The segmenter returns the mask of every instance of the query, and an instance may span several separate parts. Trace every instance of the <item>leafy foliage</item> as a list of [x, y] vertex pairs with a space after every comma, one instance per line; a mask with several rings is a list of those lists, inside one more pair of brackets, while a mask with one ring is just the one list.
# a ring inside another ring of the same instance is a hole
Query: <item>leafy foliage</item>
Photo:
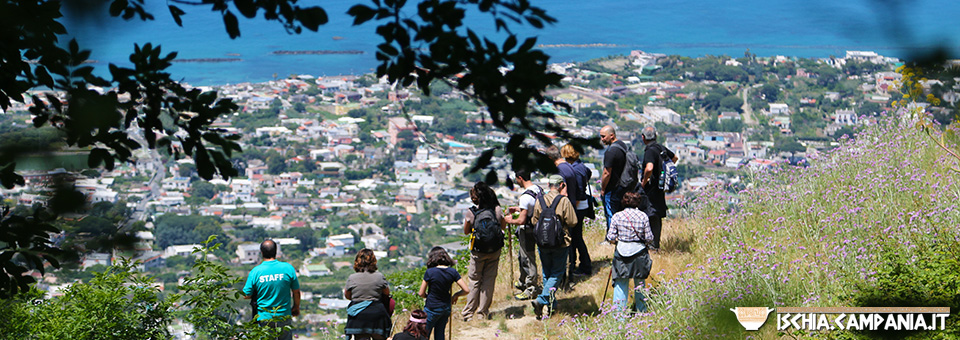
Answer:
[[155, 234], [157, 239], [157, 244], [162, 248], [172, 245], [193, 244], [198, 244], [202, 242], [206, 236], [213, 235], [218, 235], [218, 242], [225, 242], [229, 239], [227, 239], [215, 218], [192, 215], [183, 216], [171, 214], [166, 214], [157, 218]]
[[60, 266], [56, 256], [61, 254], [60, 250], [55, 247], [48, 233], [55, 233], [59, 231], [52, 225], [50, 216], [40, 209], [35, 209], [31, 216], [14, 215], [9, 207], [3, 207], [0, 211], [2, 218], [0, 222], [0, 273], [0, 298], [8, 298], [20, 292], [29, 291], [29, 285], [35, 281], [32, 276], [23, 275], [31, 269], [37, 270], [42, 274], [46, 270], [44, 260], [56, 267]]
[[[873, 280], [861, 282], [856, 293], [851, 299], [859, 306], [882, 307], [950, 307], [952, 311], [960, 307], [960, 261], [957, 256], [957, 246], [953, 245], [939, 245], [924, 249], [920, 253], [911, 263], [906, 263], [901, 254], [891, 247], [879, 252], [880, 261], [877, 266], [877, 273]], [[952, 314], [946, 321], [945, 333], [960, 334], [960, 318]], [[884, 334], [888, 337], [906, 338], [910, 332], [898, 332], [894, 334]], [[914, 332], [915, 338], [921, 338], [921, 334]]]
[[151, 278], [145, 277], [138, 274], [133, 263], [125, 261], [106, 271], [99, 273], [87, 284], [74, 284], [66, 289], [63, 296], [44, 301], [33, 308], [28, 319], [23, 320], [28, 325], [32, 337], [38, 339], [156, 339], [170, 337], [167, 327], [171, 322], [175, 303], [179, 295], [173, 294], [164, 297]]
[[219, 244], [212, 245], [212, 236], [205, 245], [194, 250], [201, 258], [192, 266], [192, 276], [186, 279], [178, 294], [164, 294], [154, 279], [136, 271], [136, 264], [124, 259], [118, 264], [99, 272], [86, 284], [73, 284], [64, 290], [62, 296], [41, 300], [42, 292], [35, 290], [26, 291], [5, 300], [0, 306], [0, 313], [9, 319], [0, 324], [0, 334], [5, 338], [54, 339], [169, 339], [171, 335], [168, 327], [178, 316], [195, 326], [195, 337], [206, 339], [274, 339], [279, 331], [269, 327], [261, 327], [254, 321], [238, 322], [241, 313], [234, 307], [241, 295], [234, 287], [241, 279], [229, 275], [224, 265], [206, 259], [211, 252], [218, 249]]

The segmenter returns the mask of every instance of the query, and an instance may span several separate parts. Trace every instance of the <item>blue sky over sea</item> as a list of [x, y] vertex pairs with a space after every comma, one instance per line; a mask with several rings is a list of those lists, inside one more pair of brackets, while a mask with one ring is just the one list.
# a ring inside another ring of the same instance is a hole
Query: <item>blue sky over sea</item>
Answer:
[[[938, 44], [948, 47], [955, 55], [960, 54], [960, 3], [946, 0], [863, 0], [829, 1], [825, 0], [789, 1], [765, 0], [716, 1], [702, 0], [645, 1], [600, 0], [584, 1], [532, 1], [558, 19], [558, 23], [540, 30], [523, 28], [517, 30], [520, 35], [537, 35], [539, 44], [609, 44], [605, 47], [544, 47], [552, 62], [581, 61], [613, 54], [626, 54], [633, 50], [690, 56], [715, 55], [742, 56], [747, 49], [759, 56], [783, 55], [805, 57], [843, 56], [845, 50], [873, 50], [885, 55], [903, 58]], [[241, 37], [232, 41], [225, 32], [219, 14], [200, 7], [181, 6], [189, 13], [183, 17], [184, 28], [178, 27], [169, 15], [165, 1], [147, 0], [147, 6], [157, 19], [151, 22], [127, 21], [117, 18], [92, 17], [96, 20], [67, 19], [68, 31], [86, 48], [92, 49], [97, 68], [104, 73], [108, 62], [128, 66], [127, 58], [135, 43], [159, 43], [165, 51], [179, 51], [179, 58], [240, 58], [232, 62], [177, 63], [169, 70], [175, 77], [196, 85], [206, 85], [263, 81], [292, 74], [323, 76], [372, 72], [376, 64], [373, 52], [379, 40], [371, 23], [354, 28], [351, 18], [344, 14], [353, 1], [300, 1], [300, 6], [319, 5], [327, 10], [331, 21], [317, 32], [288, 34], [278, 22], [240, 19]], [[366, 53], [357, 55], [275, 55], [276, 50], [360, 50]], [[467, 22], [482, 32], [493, 33], [491, 20], [483, 15]]]

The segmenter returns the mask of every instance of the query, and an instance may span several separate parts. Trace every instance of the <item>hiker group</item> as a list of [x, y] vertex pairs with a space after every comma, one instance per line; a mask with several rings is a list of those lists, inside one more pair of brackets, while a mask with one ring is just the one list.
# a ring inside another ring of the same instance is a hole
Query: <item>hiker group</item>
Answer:
[[[470, 237], [466, 279], [454, 267], [454, 261], [442, 247], [434, 247], [427, 255], [427, 267], [417, 294], [425, 299], [423, 309], [413, 311], [403, 331], [392, 336], [396, 340], [432, 338], [442, 340], [448, 320], [454, 315], [465, 321], [488, 318], [502, 251], [507, 244], [507, 232], [515, 232], [520, 278], [514, 283], [516, 300], [530, 300], [537, 320], [550, 315], [557, 309], [556, 290], [570, 287], [575, 278], [593, 274], [594, 268], [583, 237], [584, 219], [595, 219], [595, 207], [600, 204], [594, 197], [591, 172], [584, 164], [576, 147], [570, 144], [561, 148], [549, 147], [544, 152], [555, 163], [558, 173], [545, 176], [546, 189], [537, 185], [530, 170], [517, 170], [512, 178], [520, 190], [517, 205], [503, 209], [493, 189], [481, 180], [468, 192], [474, 206], [464, 212], [463, 232]], [[677, 188], [676, 155], [656, 141], [657, 131], [650, 125], [640, 132], [645, 149], [640, 159], [631, 146], [618, 139], [613, 126], [604, 126], [600, 132], [601, 142], [607, 147], [604, 153], [599, 192], [606, 220], [605, 241], [616, 245], [607, 286], [614, 288], [613, 301], [615, 308], [626, 311], [629, 291], [635, 291], [633, 311], [644, 313], [647, 309], [641, 290], [652, 266], [650, 251], [659, 249], [663, 218], [667, 212], [664, 194]], [[383, 275], [377, 271], [376, 258], [371, 250], [363, 249], [355, 256], [354, 271], [344, 286], [344, 295], [349, 301], [345, 336], [355, 339], [383, 339], [391, 337], [393, 305], [389, 285]], [[253, 291], [265, 293], [253, 298], [258, 311], [270, 311], [277, 315], [296, 315], [299, 311], [299, 284], [291, 267], [267, 263], [269, 253], [264, 252], [264, 263], [252, 270], [243, 293], [249, 297]], [[452, 307], [460, 296], [466, 296], [465, 306], [455, 314]], [[263, 276], [278, 274], [282, 280], [263, 280]], [[292, 308], [285, 288], [295, 293]], [[455, 294], [450, 288], [455, 286], [460, 288]], [[277, 298], [276, 295], [286, 295], [287, 299]], [[278, 309], [276, 303], [286, 304]]]

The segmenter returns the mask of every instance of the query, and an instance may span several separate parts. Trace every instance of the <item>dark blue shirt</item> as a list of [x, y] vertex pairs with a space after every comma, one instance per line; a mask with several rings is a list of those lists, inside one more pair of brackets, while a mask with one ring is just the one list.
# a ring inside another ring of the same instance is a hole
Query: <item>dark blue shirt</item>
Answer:
[[[577, 191], [576, 195], [578, 201], [584, 200], [588, 198], [588, 195], [586, 191], [586, 187], [592, 175], [591, 171], [586, 167], [582, 161], [578, 160], [572, 164], [572, 167], [577, 176], [578, 182]], [[568, 193], [570, 190], [568, 187]]]
[[558, 170], [566, 185], [567, 189], [567, 196], [570, 201], [575, 204], [578, 201], [584, 199], [583, 194], [578, 193], [580, 186], [578, 182], [578, 176], [571, 164], [564, 162], [557, 165]]
[[422, 279], [428, 283], [428, 291], [425, 303], [423, 308], [431, 309], [450, 308], [451, 304], [451, 286], [461, 278], [460, 274], [453, 268], [432, 267], [427, 269]]

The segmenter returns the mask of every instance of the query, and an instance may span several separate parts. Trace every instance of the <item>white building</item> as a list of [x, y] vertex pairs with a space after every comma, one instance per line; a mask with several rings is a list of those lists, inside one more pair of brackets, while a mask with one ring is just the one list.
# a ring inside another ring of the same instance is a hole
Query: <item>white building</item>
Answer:
[[276, 219], [269, 217], [256, 217], [251, 220], [250, 225], [256, 227], [261, 227], [267, 230], [281, 230], [283, 227], [281, 219]]
[[835, 123], [839, 125], [853, 125], [857, 124], [857, 117], [856, 113], [852, 110], [846, 109], [841, 109], [836, 111], [835, 116]]
[[322, 251], [328, 256], [335, 257], [339, 257], [344, 255], [345, 251], [347, 248], [343, 242], [339, 240], [328, 240], [326, 248]]
[[769, 113], [773, 115], [788, 115], [789, 113], [789, 107], [787, 104], [783, 103], [771, 103], [770, 105], [769, 103], [770, 110], [769, 108]]
[[260, 255], [259, 244], [253, 243], [244, 243], [237, 246], [236, 254], [241, 264], [249, 264], [256, 263], [258, 260]]
[[679, 114], [673, 110], [665, 107], [655, 106], [643, 106], [643, 116], [652, 122], [662, 122], [668, 124], [677, 125], [681, 125], [681, 118]]
[[386, 250], [389, 244], [389, 240], [386, 236], [379, 234], [369, 234], [361, 237], [361, 241], [365, 247], [374, 250]]
[[260, 127], [255, 130], [257, 136], [273, 136], [288, 135], [293, 132], [285, 127], [281, 126], [277, 126], [275, 127]]
[[846, 51], [845, 59], [850, 60], [861, 62], [870, 62], [876, 64], [882, 64], [886, 62], [886, 58], [873, 51]]
[[174, 177], [172, 178], [167, 178], [162, 181], [162, 188], [166, 190], [173, 190], [184, 191], [188, 189], [190, 184], [190, 177]]
[[304, 263], [299, 271], [301, 276], [306, 276], [310, 277], [319, 276], [324, 276], [332, 274], [332, 272], [326, 265], [322, 264], [310, 264]]
[[91, 253], [84, 256], [81, 263], [82, 268], [86, 269], [94, 265], [101, 264], [101, 265], [110, 266], [112, 257], [110, 253]]
[[182, 257], [192, 256], [194, 248], [201, 247], [200, 245], [196, 244], [189, 244], [187, 245], [176, 245], [168, 246], [163, 253], [162, 258], [166, 259], [173, 256], [184, 256]]
[[354, 238], [352, 234], [341, 234], [337, 235], [333, 235], [326, 238], [328, 242], [333, 241], [338, 241], [342, 242], [345, 247], [350, 248], [354, 246]]
[[91, 202], [95, 204], [95, 203], [104, 202], [116, 203], [119, 196], [117, 192], [107, 189], [98, 190], [93, 193], [90, 197]]

